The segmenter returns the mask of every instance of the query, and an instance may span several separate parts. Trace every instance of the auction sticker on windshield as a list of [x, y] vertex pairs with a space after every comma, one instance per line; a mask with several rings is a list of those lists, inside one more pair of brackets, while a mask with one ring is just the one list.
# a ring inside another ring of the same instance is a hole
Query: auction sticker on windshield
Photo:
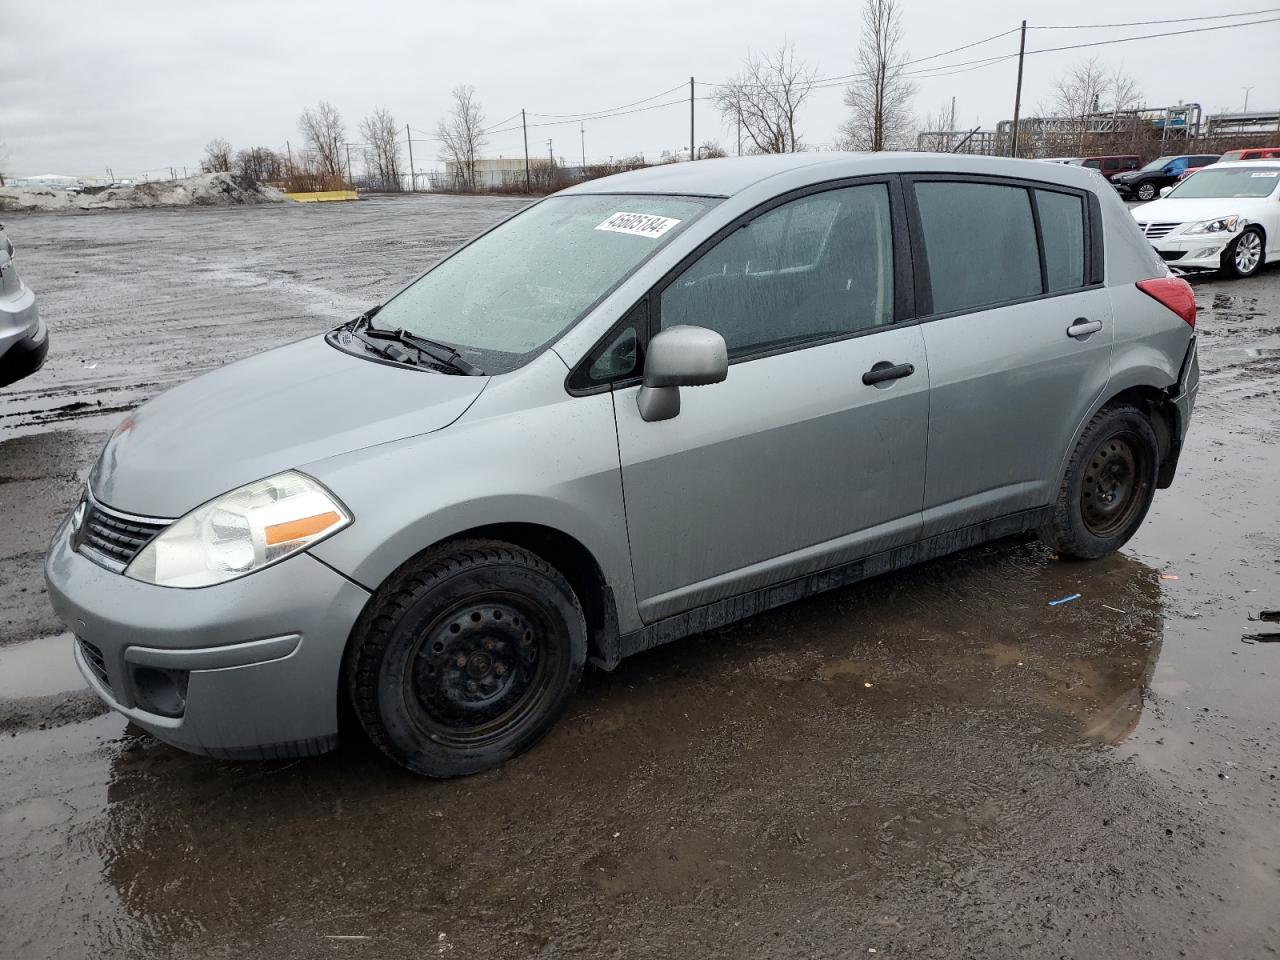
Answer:
[[680, 223], [681, 220], [661, 216], [629, 212], [616, 212], [594, 229], [653, 238], [659, 237]]

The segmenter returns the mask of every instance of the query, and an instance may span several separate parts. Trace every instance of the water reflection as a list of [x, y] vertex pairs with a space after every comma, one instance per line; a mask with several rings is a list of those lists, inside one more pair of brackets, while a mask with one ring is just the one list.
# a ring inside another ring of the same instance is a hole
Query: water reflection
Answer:
[[[845, 878], [884, 844], [877, 823], [934, 816], [930, 832], [969, 829], [971, 813], [959, 803], [977, 781], [1025, 777], [1030, 752], [1120, 742], [1136, 725], [1159, 650], [1163, 619], [1157, 571], [1122, 555], [1087, 565], [1056, 562], [1039, 545], [1006, 543], [972, 551], [810, 601], [635, 659], [612, 675], [591, 674], [570, 716], [532, 753], [486, 775], [447, 783], [415, 780], [361, 749], [293, 763], [232, 765], [186, 756], [139, 735], [114, 754], [102, 828], [92, 834], [123, 907], [166, 945], [202, 938], [287, 948], [336, 935], [385, 936], [389, 924], [434, 942], [438, 933], [481, 952], [500, 941], [533, 952], [547, 945], [547, 926], [529, 917], [608, 913], [604, 900], [639, 895], [676, 906], [702, 894], [738, 898], [762, 883]], [[1047, 601], [1073, 593], [1082, 599], [1051, 608]]]

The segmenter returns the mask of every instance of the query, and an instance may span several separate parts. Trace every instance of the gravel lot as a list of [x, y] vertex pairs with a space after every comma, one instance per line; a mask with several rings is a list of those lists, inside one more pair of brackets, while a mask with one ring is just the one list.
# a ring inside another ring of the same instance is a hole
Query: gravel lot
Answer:
[[[417, 197], [355, 204], [5, 217], [25, 279], [36, 289], [53, 334], [51, 360], [39, 374], [0, 393], [0, 957], [584, 957], [1200, 957], [1263, 958], [1280, 952], [1280, 644], [1243, 644], [1251, 612], [1280, 606], [1280, 268], [1248, 281], [1197, 280], [1203, 389], [1178, 478], [1123, 554], [1091, 564], [1059, 563], [1035, 542], [993, 544], [773, 612], [630, 660], [614, 673], [589, 672], [576, 704], [544, 744], [500, 769], [459, 782], [424, 782], [400, 773], [356, 743], [328, 757], [284, 763], [228, 764], [186, 755], [156, 743], [84, 693], [44, 592], [39, 566], [47, 539], [121, 411], [203, 370], [330, 327], [380, 299], [455, 243], [522, 205], [514, 200]], [[1082, 600], [1051, 608], [1046, 601], [1078, 591]]]

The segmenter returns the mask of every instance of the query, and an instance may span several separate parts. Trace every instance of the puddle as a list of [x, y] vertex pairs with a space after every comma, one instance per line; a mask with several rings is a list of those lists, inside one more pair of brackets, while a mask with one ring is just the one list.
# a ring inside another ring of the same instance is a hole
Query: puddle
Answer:
[[67, 633], [0, 648], [0, 699], [34, 697], [81, 690], [87, 687], [75, 665], [72, 650], [73, 636]]

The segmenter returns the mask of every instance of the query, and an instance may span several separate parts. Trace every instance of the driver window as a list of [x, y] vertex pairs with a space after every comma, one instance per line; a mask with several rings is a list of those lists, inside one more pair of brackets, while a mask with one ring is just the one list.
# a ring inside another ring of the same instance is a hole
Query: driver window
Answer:
[[736, 230], [683, 272], [662, 292], [660, 312], [662, 329], [687, 323], [712, 329], [724, 336], [731, 359], [785, 346], [847, 335], [893, 322], [893, 254], [888, 187], [883, 184], [865, 184], [806, 196], [772, 209]]

